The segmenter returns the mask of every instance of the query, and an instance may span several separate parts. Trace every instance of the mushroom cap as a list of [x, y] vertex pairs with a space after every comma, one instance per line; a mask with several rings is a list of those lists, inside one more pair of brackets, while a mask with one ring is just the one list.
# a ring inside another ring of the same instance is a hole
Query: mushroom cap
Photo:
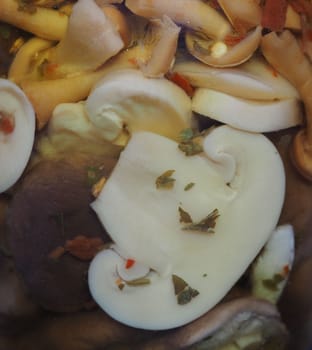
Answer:
[[[92, 200], [91, 189], [87, 179], [88, 166], [99, 166], [99, 160], [93, 163], [81, 160], [76, 156], [69, 160], [42, 161], [33, 167], [17, 190], [8, 210], [8, 220], [9, 238], [13, 256], [18, 270], [21, 274], [34, 300], [45, 308], [55, 311], [72, 311], [82, 308], [90, 299], [86, 278], [89, 263], [78, 259], [67, 253], [57, 258], [52, 255], [58, 247], [64, 247], [66, 242], [80, 235], [88, 237], [100, 237], [105, 243], [108, 239], [103, 229], [97, 220], [89, 205]], [[102, 159], [106, 173], [110, 170], [114, 162], [110, 159]]]

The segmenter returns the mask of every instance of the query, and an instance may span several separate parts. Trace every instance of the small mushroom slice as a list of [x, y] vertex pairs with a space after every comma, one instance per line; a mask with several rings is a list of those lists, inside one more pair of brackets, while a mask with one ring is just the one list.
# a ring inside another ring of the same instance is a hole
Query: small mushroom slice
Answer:
[[250, 33], [238, 43], [231, 46], [226, 44], [226, 42], [222, 41], [211, 40], [200, 32], [191, 31], [187, 31], [186, 36], [186, 44], [187, 48], [191, 54], [203, 63], [216, 67], [230, 67], [238, 65], [248, 60], [259, 46], [261, 39], [261, 26], [259, 26]]
[[14, 0], [0, 0], [0, 20], [4, 22], [9, 23], [19, 28], [34, 34], [39, 37], [50, 40], [60, 40], [64, 35], [66, 31], [68, 20], [68, 18], [65, 14], [53, 9], [48, 8], [38, 7], [34, 13], [19, 10], [19, 2]]
[[[308, 179], [312, 181], [312, 125], [311, 121], [312, 111], [312, 97], [311, 93], [312, 85], [312, 67], [311, 63], [302, 51], [294, 35], [286, 30], [279, 36], [273, 32], [263, 37], [261, 45], [262, 50], [265, 57], [273, 67], [288, 79], [297, 89], [301, 97], [305, 107], [306, 121], [306, 127], [298, 132], [294, 140], [292, 152], [294, 163], [300, 173]], [[285, 51], [288, 54], [285, 56]]]
[[265, 299], [273, 303], [276, 303], [280, 297], [287, 282], [293, 263], [295, 246], [293, 229], [291, 225], [283, 225], [274, 230], [269, 240], [266, 244], [261, 254], [257, 258], [253, 265], [251, 274], [252, 282], [252, 294], [256, 297]]
[[171, 1], [163, 0], [126, 0], [125, 5], [135, 14], [148, 18], [162, 18], [165, 14], [175, 22], [183, 25], [196, 31], [201, 31], [211, 38], [222, 40], [231, 30], [231, 27], [226, 18], [224, 17], [214, 9], [204, 2], [199, 0], [169, 0]]
[[[272, 100], [294, 98], [299, 99], [298, 91], [280, 74], [272, 70], [272, 68], [266, 61], [261, 58], [256, 56], [251, 58], [246, 62], [234, 68], [219, 68], [211, 67], [203, 63], [188, 57], [179, 57], [172, 70], [178, 73], [187, 79], [192, 86], [196, 87], [212, 89], [235, 96], [247, 99], [260, 100]], [[236, 84], [238, 80], [240, 83]]]
[[270, 132], [288, 128], [302, 124], [302, 118], [301, 107], [298, 99], [286, 99], [274, 101], [244, 99], [232, 96], [228, 94], [210, 89], [198, 88], [195, 91], [192, 101], [192, 109], [196, 112], [213, 119], [232, 126], [239, 129], [254, 132]]
[[[284, 170], [277, 151], [264, 135], [248, 133], [223, 126], [211, 131], [203, 140], [203, 152], [188, 157], [181, 149], [183, 145], [162, 136], [148, 132], [133, 133], [116, 166], [101, 192], [92, 206], [105, 228], [124, 256], [110, 248], [101, 252], [92, 261], [89, 271], [89, 286], [94, 300], [112, 317], [131, 326], [148, 329], [168, 329], [183, 325], [199, 317], [216, 305], [232, 287], [257, 255], [275, 227], [280, 214], [284, 196]], [[119, 278], [117, 268], [128, 256], [151, 270], [136, 286], [125, 284], [123, 289], [119, 289]], [[190, 182], [194, 184], [190, 190], [185, 189]], [[261, 174], [261, 181], [254, 181]]]
[[218, 0], [218, 3], [230, 21], [235, 30], [239, 33], [245, 34], [247, 32], [257, 26], [261, 23], [262, 10], [260, 5], [260, 1], [256, 0], [241, 0], [237, 1], [227, 0]]
[[261, 299], [251, 298], [240, 298], [229, 302], [221, 303], [206, 314], [189, 324], [180, 328], [154, 338], [137, 347], [138, 350], [149, 350], [147, 349], [159, 350], [168, 349], [173, 350], [184, 349], [227, 350], [268, 349], [284, 349], [288, 338], [288, 333], [286, 327], [281, 321], [279, 313], [274, 305]]
[[[85, 105], [87, 113], [92, 123], [112, 140], [117, 137], [124, 127], [131, 133], [136, 131], [143, 130], [154, 132], [172, 138], [176, 140], [180, 131], [191, 126], [191, 100], [183, 90], [175, 84], [164, 78], [146, 78], [140, 70], [128, 69], [122, 69], [106, 75], [102, 80], [98, 82], [89, 95]], [[109, 134], [109, 130], [114, 131]]]
[[0, 193], [9, 189], [21, 176], [28, 163], [32, 151], [35, 135], [35, 112], [29, 100], [22, 90], [16, 85], [10, 81], [5, 79], [0, 79], [0, 161], [1, 165], [0, 180]]

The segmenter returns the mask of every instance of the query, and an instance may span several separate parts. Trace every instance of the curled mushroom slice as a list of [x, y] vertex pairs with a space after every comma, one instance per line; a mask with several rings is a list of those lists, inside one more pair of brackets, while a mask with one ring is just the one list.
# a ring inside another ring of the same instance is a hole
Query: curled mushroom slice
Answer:
[[14, 0], [0, 0], [0, 20], [4, 22], [9, 23], [17, 27], [34, 34], [39, 37], [50, 40], [57, 40], [61, 39], [66, 31], [68, 20], [68, 18], [65, 14], [53, 9], [48, 8], [38, 7], [34, 13], [19, 10], [19, 2]]
[[56, 66], [56, 71], [60, 71], [64, 75], [89, 70], [94, 70], [104, 63], [110, 58], [120, 51], [124, 46], [123, 41], [114, 25], [100, 9], [93, 0], [80, 0], [74, 5], [72, 13], [69, 19], [66, 35], [55, 48], [51, 50], [47, 58], [49, 64]]
[[11, 187], [21, 176], [29, 160], [33, 146], [35, 130], [35, 115], [34, 110], [30, 102], [23, 92], [18, 86], [6, 79], [0, 79], [0, 157], [1, 163], [0, 186], [0, 193], [5, 191]]
[[221, 350], [233, 350], [256, 349], [264, 347], [267, 349], [271, 348], [282, 349], [287, 342], [288, 334], [286, 327], [281, 321], [279, 313], [274, 305], [268, 302], [259, 299], [251, 298], [240, 298], [229, 302], [222, 303], [200, 318], [185, 326], [154, 338], [137, 347], [138, 350], [145, 350], [152, 349], [157, 350], [166, 349], [170, 349], [174, 350], [188, 348], [192, 349]]
[[[286, 30], [279, 36], [273, 32], [267, 35], [262, 38], [261, 48], [265, 57], [273, 67], [289, 80], [297, 89], [303, 101], [305, 107], [306, 121], [306, 128], [299, 131], [294, 140], [292, 151], [294, 163], [300, 173], [308, 179], [312, 180], [312, 125], [311, 121], [312, 111], [312, 97], [311, 93], [312, 85], [312, 65], [302, 51], [295, 37], [290, 32]], [[284, 55], [287, 51], [287, 56]]]
[[225, 0], [218, 0], [218, 3], [230, 21], [235, 30], [239, 33], [244, 34], [261, 23], [262, 10], [258, 0], [241, 0], [237, 1]]
[[152, 50], [151, 57], [146, 63], [139, 63], [140, 68], [145, 76], [152, 77], [163, 77], [169, 70], [174, 62], [177, 47], [180, 28], [167, 16], [163, 16], [162, 20], [158, 19], [152, 20], [151, 23], [152, 27], [147, 39], [144, 40], [151, 41], [153, 46]]
[[287, 282], [294, 260], [294, 232], [291, 225], [284, 225], [278, 227], [272, 234], [269, 240], [266, 244], [262, 252], [254, 263], [252, 269], [251, 277], [252, 279], [252, 294], [259, 298], [265, 299], [273, 303], [277, 302]]
[[216, 67], [229, 67], [238, 65], [248, 60], [259, 46], [261, 38], [261, 27], [259, 26], [238, 43], [232, 46], [228, 45], [223, 41], [218, 41], [210, 40], [201, 33], [188, 31], [186, 34], [186, 45], [190, 53], [199, 60], [204, 63]]
[[232, 30], [226, 18], [221, 15], [214, 9], [204, 2], [199, 0], [169, 0], [171, 1], [163, 0], [126, 0], [125, 5], [135, 14], [148, 18], [160, 18], [167, 14], [173, 21], [183, 25], [194, 30], [202, 31], [204, 33], [209, 37], [216, 39], [222, 39]]
[[[235, 96], [247, 99], [260, 100], [295, 99], [299, 98], [298, 92], [292, 84], [277, 72], [273, 70], [266, 61], [258, 57], [254, 57], [235, 68], [216, 68], [188, 58], [183, 58], [174, 64], [173, 71], [178, 73], [185, 78], [192, 86], [197, 87], [212, 89]], [[240, 83], [236, 84], [238, 80]]]
[[196, 112], [239, 129], [254, 132], [270, 132], [285, 129], [302, 124], [302, 117], [300, 105], [298, 99], [286, 99], [274, 101], [244, 99], [210, 89], [198, 88], [195, 92], [192, 101], [192, 109]]
[[[92, 206], [114, 242], [127, 256], [123, 258], [112, 249], [103, 250], [92, 260], [89, 271], [89, 286], [94, 299], [111, 317], [134, 327], [150, 329], [167, 329], [183, 325], [199, 317], [216, 305], [233, 286], [256, 256], [276, 226], [284, 199], [284, 172], [282, 162], [273, 144], [264, 135], [248, 133], [223, 126], [211, 131], [203, 140], [203, 153], [191, 156], [185, 156], [183, 145], [195, 148], [194, 143], [180, 144], [162, 136], [147, 132], [133, 133], [116, 166], [101, 192]], [[149, 274], [132, 285], [127, 284], [119, 289], [119, 277], [115, 268], [129, 256], [150, 269]], [[262, 181], [254, 181], [260, 175]]]
[[[104, 132], [112, 140], [125, 128], [131, 133], [140, 130], [145, 130], [150, 131], [175, 139], [177, 138], [180, 131], [185, 128], [190, 127], [192, 114], [191, 109], [191, 101], [185, 92], [176, 85], [164, 78], [160, 78], [154, 79], [145, 77], [141, 71], [132, 69], [124, 69], [107, 74], [92, 90], [86, 101], [86, 111], [91, 121], [96, 127]], [[112, 130], [110, 134], [104, 131]]]

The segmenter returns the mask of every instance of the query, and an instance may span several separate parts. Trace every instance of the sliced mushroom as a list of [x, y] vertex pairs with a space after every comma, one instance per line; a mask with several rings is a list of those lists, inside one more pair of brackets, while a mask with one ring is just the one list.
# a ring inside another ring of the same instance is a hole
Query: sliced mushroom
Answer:
[[262, 10], [258, 0], [241, 0], [237, 1], [225, 0], [218, 0], [218, 3], [230, 21], [235, 30], [239, 33], [244, 34], [250, 30], [257, 26], [261, 23]]
[[19, 28], [34, 34], [39, 37], [50, 40], [60, 40], [64, 35], [66, 31], [68, 20], [68, 18], [65, 14], [53, 9], [47, 8], [39, 7], [32, 13], [19, 10], [19, 2], [12, 0], [2, 0], [0, 3], [0, 20], [4, 22], [9, 23]]
[[302, 115], [300, 105], [298, 99], [288, 99], [273, 101], [243, 99], [210, 89], [198, 88], [195, 92], [192, 101], [192, 107], [193, 111], [236, 128], [252, 132], [270, 132], [288, 128], [302, 124]]
[[220, 41], [210, 40], [199, 32], [194, 32], [188, 31], [186, 34], [186, 45], [190, 53], [199, 60], [204, 63], [216, 67], [230, 67], [238, 65], [248, 60], [259, 46], [261, 39], [261, 32], [262, 28], [259, 26], [238, 43], [232, 46], [227, 45], [226, 42]]
[[[284, 197], [284, 171], [279, 155], [271, 143], [263, 135], [246, 133], [224, 126], [210, 132], [203, 141], [204, 154], [187, 157], [178, 147], [176, 142], [155, 134], [144, 132], [134, 133], [122, 154], [116, 167], [92, 207], [116, 244], [127, 256], [123, 257], [113, 249], [104, 250], [95, 257], [89, 269], [89, 285], [94, 300], [112, 317], [131, 326], [149, 329], [165, 329], [179, 326], [189, 322], [202, 315], [218, 303], [235, 283], [258, 253], [275, 227], [279, 217]], [[129, 256], [152, 270], [135, 286], [127, 284], [119, 290], [119, 277], [116, 269]], [[189, 183], [195, 184], [190, 190], [184, 190]], [[254, 181], [260, 175], [262, 181]], [[165, 185], [171, 182], [171, 188]], [[242, 249], [245, 254], [238, 254]]]
[[163, 0], [126, 0], [125, 5], [135, 14], [148, 18], [161, 18], [166, 15], [176, 22], [194, 30], [202, 31], [204, 33], [209, 37], [222, 40], [231, 30], [231, 27], [226, 18], [224, 17], [214, 9], [204, 2], [199, 0], [173, 0], [169, 1]]
[[6, 79], [0, 79], [0, 157], [1, 163], [0, 186], [0, 193], [9, 189], [21, 176], [29, 160], [33, 146], [35, 134], [35, 115], [34, 110], [29, 100], [22, 90], [18, 86]]
[[257, 56], [234, 68], [215, 68], [194, 60], [187, 57], [178, 59], [172, 70], [178, 73], [187, 79], [192, 86], [217, 90], [231, 95], [247, 99], [260, 100], [265, 100], [288, 99], [299, 98], [298, 92], [293, 85], [276, 71], [273, 71], [266, 61]]
[[160, 78], [154, 79], [145, 77], [141, 71], [132, 69], [124, 69], [107, 74], [92, 90], [86, 101], [86, 111], [91, 121], [98, 129], [114, 131], [110, 133], [106, 133], [107, 137], [116, 138], [121, 132], [124, 127], [131, 133], [140, 130], [144, 130], [151, 131], [177, 140], [179, 132], [183, 129], [190, 127], [192, 114], [191, 109], [191, 101], [185, 92], [173, 83], [164, 78]]
[[161, 20], [157, 19], [151, 21], [152, 28], [146, 40], [152, 42], [152, 49], [151, 58], [145, 63], [139, 63], [140, 68], [145, 76], [152, 77], [162, 77], [168, 72], [172, 65], [173, 65], [177, 48], [179, 34], [181, 28], [176, 25], [168, 16], [164, 16]]
[[251, 274], [252, 282], [252, 294], [259, 298], [265, 299], [275, 304], [276, 304], [282, 293], [286, 285], [294, 260], [294, 252], [295, 248], [294, 233], [293, 229], [291, 225], [284, 225], [278, 227], [272, 234], [269, 240], [266, 244], [261, 254], [257, 258], [253, 265]]
[[[292, 151], [294, 162], [299, 172], [308, 179], [312, 180], [312, 125], [311, 121], [312, 111], [312, 97], [311, 93], [312, 85], [312, 65], [302, 51], [295, 37], [290, 32], [286, 30], [279, 36], [273, 32], [263, 37], [261, 47], [264, 55], [271, 65], [291, 82], [297, 89], [301, 97], [305, 107], [306, 121], [306, 128], [299, 131], [294, 140]], [[285, 51], [288, 54], [285, 56]]]

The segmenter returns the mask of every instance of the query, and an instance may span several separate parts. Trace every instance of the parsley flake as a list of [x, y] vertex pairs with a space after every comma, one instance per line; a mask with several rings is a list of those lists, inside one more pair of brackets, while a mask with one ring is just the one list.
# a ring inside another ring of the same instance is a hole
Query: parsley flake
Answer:
[[177, 301], [179, 305], [184, 305], [188, 303], [194, 298], [200, 294], [197, 290], [190, 287], [188, 283], [180, 277], [176, 275], [172, 275], [172, 280], [174, 287], [174, 292], [177, 298]]
[[184, 191], [187, 191], [191, 189], [195, 184], [194, 182], [192, 182], [188, 183], [184, 188]]
[[263, 286], [269, 290], [273, 291], [277, 291], [280, 283], [285, 280], [285, 277], [281, 274], [277, 273], [275, 274], [274, 274], [273, 278], [269, 279], [266, 279], [262, 280], [262, 282]]
[[189, 213], [188, 213], [183, 209], [180, 207], [177, 209], [179, 210], [180, 218], [180, 222], [183, 223], [193, 223], [192, 219]]
[[158, 189], [162, 188], [167, 189], [172, 189], [176, 180], [170, 176], [176, 171], [174, 170], [168, 170], [158, 177], [157, 178], [155, 184], [156, 182], [156, 188]]
[[187, 225], [182, 228], [184, 230], [191, 230], [203, 232], [214, 233], [214, 229], [216, 225], [216, 221], [217, 219], [220, 215], [218, 209], [215, 209], [210, 213], [203, 219], [196, 223], [193, 222]]

